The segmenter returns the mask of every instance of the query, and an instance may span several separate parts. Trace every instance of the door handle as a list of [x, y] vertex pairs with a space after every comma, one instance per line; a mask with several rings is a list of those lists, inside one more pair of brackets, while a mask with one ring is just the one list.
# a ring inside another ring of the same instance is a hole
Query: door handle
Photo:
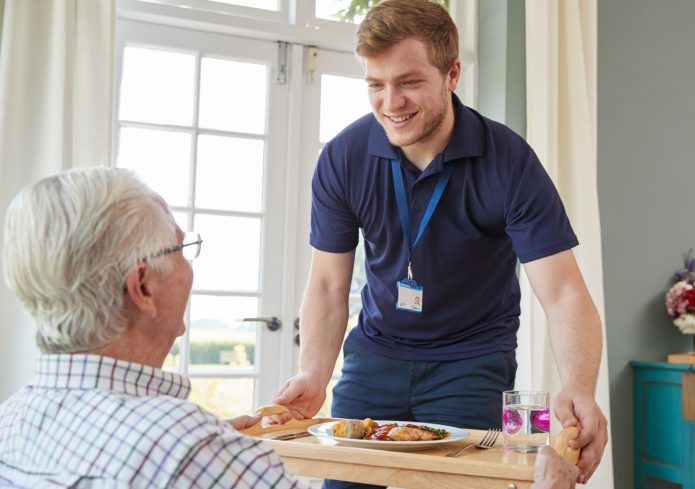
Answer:
[[298, 347], [300, 344], [300, 335], [299, 333], [300, 321], [299, 317], [294, 320], [294, 329], [296, 332], [294, 338], [295, 343]]
[[265, 323], [267, 328], [271, 331], [276, 331], [280, 329], [282, 324], [281, 320], [274, 316], [272, 317], [258, 317], [244, 318], [240, 320], [243, 322], [261, 322]]

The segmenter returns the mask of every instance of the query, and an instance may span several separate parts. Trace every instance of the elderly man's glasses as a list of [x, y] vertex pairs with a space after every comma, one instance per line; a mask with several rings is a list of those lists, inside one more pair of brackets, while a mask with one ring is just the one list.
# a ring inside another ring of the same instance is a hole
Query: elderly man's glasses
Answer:
[[178, 245], [166, 248], [152, 255], [151, 258], [159, 257], [167, 254], [174, 253], [180, 250], [186, 260], [193, 260], [199, 256], [202, 242], [203, 242], [199, 234], [194, 232], [184, 232], [182, 243]]

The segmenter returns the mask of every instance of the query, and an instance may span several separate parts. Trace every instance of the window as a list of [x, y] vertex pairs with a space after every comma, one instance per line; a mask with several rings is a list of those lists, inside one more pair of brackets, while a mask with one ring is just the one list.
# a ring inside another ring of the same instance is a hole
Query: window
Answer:
[[134, 170], [169, 202], [181, 229], [198, 231], [204, 238], [204, 247], [199, 258], [193, 262], [194, 282], [186, 319], [187, 333], [173, 346], [165, 366], [189, 374], [193, 385], [192, 399], [221, 416], [232, 416], [250, 412], [277, 389], [279, 373], [277, 359], [281, 343], [262, 321], [245, 321], [249, 318], [262, 318], [281, 299], [280, 286], [274, 282], [270, 261], [283, 253], [283, 239], [269, 240], [274, 231], [269, 227], [277, 220], [286, 199], [270, 197], [284, 192], [284, 172], [267, 171], [275, 165], [284, 165], [282, 148], [286, 138], [269, 116], [271, 107], [285, 114], [287, 100], [271, 82], [271, 65], [277, 49], [276, 43], [189, 32], [162, 26], [149, 26], [130, 21], [120, 21], [120, 79], [118, 96], [116, 165]]

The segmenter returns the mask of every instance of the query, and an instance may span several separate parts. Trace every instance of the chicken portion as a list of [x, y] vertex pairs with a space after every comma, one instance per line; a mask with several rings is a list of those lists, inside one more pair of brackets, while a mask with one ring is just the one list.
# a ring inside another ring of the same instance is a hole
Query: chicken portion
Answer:
[[387, 437], [389, 440], [400, 441], [420, 441], [435, 440], [441, 438], [441, 437], [430, 431], [418, 428], [406, 427], [393, 427], [388, 433]]

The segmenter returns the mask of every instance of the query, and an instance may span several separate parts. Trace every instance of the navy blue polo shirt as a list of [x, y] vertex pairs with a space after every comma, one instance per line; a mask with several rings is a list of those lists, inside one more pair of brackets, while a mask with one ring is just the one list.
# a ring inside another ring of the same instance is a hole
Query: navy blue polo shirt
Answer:
[[[578, 243], [555, 187], [530, 146], [509, 128], [486, 118], [466, 107], [453, 95], [455, 107], [455, 128], [449, 145], [422, 172], [406, 159], [399, 148], [390, 144], [384, 130], [371, 114], [358, 119], [323, 147], [312, 180], [311, 245], [322, 252], [346, 253], [357, 247], [360, 229], [364, 239], [367, 283], [361, 291], [362, 307], [358, 325], [351, 334], [359, 344], [370, 351], [392, 358], [411, 360], [454, 360], [515, 349], [520, 310], [520, 291], [516, 273], [517, 259], [524, 263], [572, 248]], [[415, 282], [424, 287], [422, 314], [396, 309], [397, 281], [406, 277], [408, 254], [399, 219], [391, 170], [391, 159], [400, 160], [411, 224], [410, 236], [414, 240], [438, 178], [445, 164], [454, 166], [452, 176], [430, 221], [411, 255]]]

